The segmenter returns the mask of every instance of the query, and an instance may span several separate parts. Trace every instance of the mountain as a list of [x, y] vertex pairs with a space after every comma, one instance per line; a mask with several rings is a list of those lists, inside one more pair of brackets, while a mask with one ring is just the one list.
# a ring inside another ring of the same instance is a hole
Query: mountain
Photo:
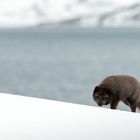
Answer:
[[58, 0], [60, 1], [52, 0], [30, 0], [26, 1], [20, 0], [0, 0], [0, 27], [28, 27], [43, 26], [47, 27], [54, 26], [67, 26], [98, 27], [140, 27], [140, 1], [138, 0], [129, 0], [125, 1], [119, 0], [84, 0]]

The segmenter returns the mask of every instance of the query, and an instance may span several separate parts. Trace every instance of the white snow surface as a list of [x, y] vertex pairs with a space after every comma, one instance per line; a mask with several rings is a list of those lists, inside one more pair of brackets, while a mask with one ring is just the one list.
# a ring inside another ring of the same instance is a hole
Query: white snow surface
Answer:
[[91, 26], [95, 27], [99, 26], [104, 27], [108, 26], [115, 27], [125, 26], [126, 27], [139, 27], [140, 25], [140, 1], [138, 0], [57, 0], [4, 0], [0, 0], [0, 27], [22, 27], [43, 26], [74, 25], [78, 26], [87, 27]]
[[140, 129], [140, 113], [134, 113], [122, 111], [93, 107], [83, 105], [79, 105], [68, 103], [61, 102], [42, 99], [33, 98], [7, 94], [0, 93], [0, 139], [3, 140], [136, 140], [140, 139], [139, 131]]

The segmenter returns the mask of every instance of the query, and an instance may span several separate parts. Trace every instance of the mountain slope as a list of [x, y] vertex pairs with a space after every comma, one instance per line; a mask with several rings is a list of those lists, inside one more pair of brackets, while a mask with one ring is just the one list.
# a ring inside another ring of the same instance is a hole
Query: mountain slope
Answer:
[[61, 26], [65, 25], [80, 26], [90, 26], [97, 27], [95, 26], [104, 27], [110, 26], [113, 27], [123, 27], [121, 26], [135, 27], [140, 26], [140, 1], [138, 0], [126, 0], [128, 1], [116, 0], [113, 1], [109, 0], [93, 0], [95, 1], [89, 0], [58, 0], [60, 1], [52, 0], [30, 0], [26, 1], [18, 0], [1, 0], [0, 3], [0, 27], [17, 27], [40, 26]]

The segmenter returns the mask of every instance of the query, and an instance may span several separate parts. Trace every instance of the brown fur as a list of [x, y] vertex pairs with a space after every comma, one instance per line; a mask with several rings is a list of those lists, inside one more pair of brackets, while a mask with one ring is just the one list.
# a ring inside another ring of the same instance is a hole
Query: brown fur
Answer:
[[119, 102], [120, 101], [124, 102], [124, 103], [130, 107], [132, 112], [136, 112], [136, 109], [137, 107], [140, 108], [140, 85], [139, 81], [138, 81], [134, 78], [130, 76], [124, 75], [113, 75], [115, 76], [110, 76], [106, 78], [97, 86], [95, 88], [93, 92], [93, 98], [97, 103], [97, 104], [101, 106], [104, 105], [110, 104], [110, 108], [112, 109], [116, 109]]

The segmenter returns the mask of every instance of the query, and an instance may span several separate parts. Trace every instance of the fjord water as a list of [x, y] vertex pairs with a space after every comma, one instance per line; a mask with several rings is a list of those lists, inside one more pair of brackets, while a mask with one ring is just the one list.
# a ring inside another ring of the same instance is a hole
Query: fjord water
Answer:
[[[125, 28], [115, 29], [108, 28], [104, 29], [86, 28], [33, 28], [31, 29], [0, 29], [0, 92], [4, 92], [8, 93], [17, 94], [35, 97], [44, 98], [75, 103], [91, 105], [96, 105], [92, 99], [92, 94], [93, 88], [103, 80], [106, 76], [114, 74], [128, 74], [133, 76], [140, 80], [140, 29], [129, 29]], [[120, 105], [119, 109], [123, 109], [127, 110], [124, 105]]]

